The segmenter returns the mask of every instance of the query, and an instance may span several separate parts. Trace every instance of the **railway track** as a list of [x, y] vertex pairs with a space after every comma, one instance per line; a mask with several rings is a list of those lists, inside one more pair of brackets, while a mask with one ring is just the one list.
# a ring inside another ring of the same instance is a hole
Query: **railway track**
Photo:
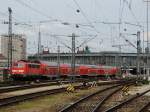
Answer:
[[[1, 97], [0, 100], [0, 107], [2, 107], [17, 103], [25, 100], [29, 100], [34, 98], [43, 96], [47, 95], [54, 94], [66, 91], [66, 86], [64, 87], [60, 87], [56, 89], [57, 88], [53, 89], [39, 91], [28, 93], [15, 95], [13, 96]], [[79, 84], [74, 87], [77, 89], [82, 89], [90, 86], [91, 85], [87, 86], [83, 86], [80, 84], [79, 86]], [[106, 81], [105, 83], [101, 83], [99, 84], [100, 86], [104, 84], [105, 85], [107, 85]], [[110, 84], [113, 84], [109, 82], [108, 84], [110, 87]], [[17, 91], [16, 91], [17, 93], [19, 92]], [[35, 89], [37, 89], [36, 87]], [[11, 91], [10, 93], [12, 93]], [[4, 92], [3, 94], [5, 94]], [[119, 82], [120, 84], [120, 81]], [[116, 82], [115, 83], [116, 85]]]
[[[11, 105], [16, 103], [21, 102], [25, 100], [28, 100], [43, 96], [47, 95], [54, 94], [62, 92], [65, 92], [66, 91], [66, 87], [62, 87], [60, 88], [54, 89], [42, 91], [30, 93], [26, 94], [18, 95], [10, 97], [2, 98], [0, 100], [0, 108], [6, 106]], [[79, 85], [74, 87], [77, 89], [82, 88], [84, 87], [80, 85]]]
[[150, 101], [142, 107], [138, 112], [150, 112]]
[[119, 93], [122, 88], [121, 86], [120, 88], [118, 87], [117, 89], [111, 92], [107, 95], [104, 96], [102, 100], [100, 100], [98, 104], [96, 106], [92, 111], [93, 112], [102, 112], [103, 111], [103, 107], [106, 107], [104, 106], [103, 106], [107, 100], [115, 94]]
[[98, 105], [103, 102], [104, 102], [105, 99], [104, 98], [109, 95], [109, 96], [114, 93], [120, 90], [123, 86], [122, 84], [117, 84], [119, 85], [116, 85], [106, 88], [102, 90], [100, 90], [94, 93], [80, 99], [74, 103], [66, 107], [59, 111], [60, 112], [95, 112], [97, 107], [99, 107], [96, 105]]
[[65, 81], [66, 82], [50, 82], [52, 81], [43, 83], [30, 84], [18, 85], [14, 86], [2, 87], [0, 87], [0, 93], [12, 92], [13, 91], [21, 90], [35, 88], [42, 87], [56, 85], [60, 85], [60, 83], [64, 83], [65, 84], [70, 83]]
[[[20, 90], [22, 90], [34, 88], [43, 87], [47, 86], [58, 85], [70, 83], [69, 79], [68, 81], [63, 81], [59, 80], [61, 81], [51, 81], [39, 83], [31, 84], [18, 85], [14, 86], [0, 87], [0, 94], [3, 93], [15, 91]], [[106, 85], [110, 84], [121, 83], [125, 81], [111, 81], [109, 82], [102, 82], [97, 85], [105, 85], [106, 83]], [[79, 79], [81, 80], [77, 80], [74, 82], [80, 82], [78, 83], [83, 82], [86, 81], [84, 80]], [[90, 82], [90, 80], [86, 80], [88, 82]]]
[[[59, 80], [53, 81], [49, 80], [51, 81], [43, 81], [38, 83], [34, 83], [32, 84], [33, 83], [26, 84], [25, 82], [20, 84], [21, 83], [16, 84], [18, 83], [14, 82], [16, 85], [13, 85], [13, 84], [10, 86], [11, 85], [7, 86], [1, 86], [0, 89], [0, 93], [10, 92], [14, 91], [27, 89], [41, 87], [54, 85], [58, 85], [70, 83], [70, 81], [68, 80]], [[78, 79], [73, 82], [78, 82], [76, 83], [84, 81], [84, 80], [79, 79], [78, 81]], [[87, 80], [86, 81], [90, 81], [88, 80]]]
[[[150, 88], [149, 90], [147, 90], [141, 93], [137, 94], [132, 97], [125, 100], [118, 104], [114, 106], [109, 108], [105, 111], [103, 112], [115, 112], [117, 109], [117, 112], [127, 112], [129, 111], [132, 112], [130, 111], [135, 112], [133, 111], [138, 112], [144, 112], [144, 110], [146, 110], [150, 104], [149, 105], [150, 99], [149, 97], [147, 100], [147, 97], [143, 97], [144, 94], [145, 96], [145, 94], [150, 92]], [[141, 107], [142, 105], [142, 109]], [[125, 110], [127, 111], [124, 111]]]
[[[64, 81], [69, 82], [69, 79], [57, 79], [53, 80], [43, 80], [35, 81], [37, 80], [25, 81], [26, 80], [22, 81], [24, 80], [20, 81], [10, 81], [0, 82], [0, 89], [1, 87], [5, 87], [14, 86], [25, 85], [29, 84], [33, 82], [38, 83], [52, 82], [54, 82], [52, 83], [57, 82]], [[77, 78], [76, 81], [78, 81], [85, 80], [85, 79], [81, 78], [83, 79], [79, 78]], [[86, 79], [86, 81], [87, 80], [89, 79]]]

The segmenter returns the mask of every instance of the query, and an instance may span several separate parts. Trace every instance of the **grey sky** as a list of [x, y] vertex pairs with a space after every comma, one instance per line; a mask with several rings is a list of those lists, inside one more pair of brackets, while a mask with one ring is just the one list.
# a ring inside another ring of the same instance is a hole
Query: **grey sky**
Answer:
[[[49, 20], [53, 20], [57, 19], [59, 21], [54, 21], [46, 23], [41, 24], [40, 26], [42, 34], [42, 43], [45, 47], [49, 47], [53, 52], [57, 50], [57, 45], [61, 45], [61, 51], [63, 52], [70, 51], [62, 45], [59, 41], [62, 42], [70, 46], [71, 42], [69, 37], [58, 37], [60, 41], [51, 36], [51, 34], [62, 35], [69, 35], [74, 32], [81, 37], [77, 37], [77, 47], [81, 43], [86, 39], [91, 37], [85, 35], [97, 35], [97, 37], [92, 40], [88, 43], [83, 46], [89, 45], [92, 51], [101, 51], [108, 50], [106, 51], [115, 50], [119, 50], [116, 48], [112, 48], [112, 45], [117, 44], [127, 44], [123, 38], [118, 38], [119, 32], [119, 25], [115, 24], [112, 25], [108, 24], [104, 24], [100, 22], [119, 22], [119, 14], [123, 6], [122, 20], [123, 24], [121, 24], [121, 32], [126, 33], [132, 34], [137, 32], [137, 30], [142, 30], [138, 28], [140, 27], [131, 26], [124, 23], [125, 22], [129, 22], [134, 24], [138, 24], [137, 21], [141, 25], [145, 26], [146, 8], [146, 3], [143, 2], [143, 0], [121, 0], [121, 8], [120, 5], [120, 0], [5, 0], [1, 0], [0, 9], [0, 21], [8, 20], [8, 12], [6, 8], [11, 7], [13, 11], [13, 17], [14, 17], [13, 21], [18, 22], [30, 24], [33, 26], [31, 27], [23, 25], [13, 26], [13, 32], [19, 33], [23, 33], [27, 35], [28, 53], [35, 53], [37, 50], [37, 40], [39, 25], [38, 21]], [[0, 24], [0, 33], [7, 33], [7, 25]], [[136, 50], [130, 46], [123, 47], [123, 51], [128, 52], [135, 52]], [[127, 39], [129, 39], [132, 43], [136, 44], [136, 37], [134, 36], [125, 35]], [[79, 14], [75, 11], [80, 8], [73, 2], [76, 1], [79, 5], [82, 10]], [[70, 23], [70, 25], [66, 26], [61, 23], [66, 22]], [[75, 24], [81, 24], [79, 28], [75, 28]], [[34, 9], [29, 8], [25, 5], [26, 3]], [[24, 5], [17, 1], [24, 1]], [[128, 31], [124, 32], [124, 28]], [[91, 25], [95, 28], [90, 27]], [[41, 14], [38, 13], [41, 12]]]

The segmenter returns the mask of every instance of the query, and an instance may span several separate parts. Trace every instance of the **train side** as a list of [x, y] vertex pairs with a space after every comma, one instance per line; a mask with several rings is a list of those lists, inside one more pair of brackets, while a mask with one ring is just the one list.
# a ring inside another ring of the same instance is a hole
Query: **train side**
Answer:
[[[14, 63], [11, 69], [11, 77], [14, 79], [24, 77], [38, 78], [51, 77], [67, 77], [71, 76], [72, 71], [71, 66], [70, 64], [60, 64], [59, 68], [56, 62], [39, 61], [33, 62], [29, 61], [21, 60]], [[90, 65], [81, 65], [77, 64], [75, 68], [75, 76], [82, 76], [80, 77], [89, 76], [106, 76], [104, 75], [111, 76], [115, 76], [119, 70], [117, 67], [106, 66]]]

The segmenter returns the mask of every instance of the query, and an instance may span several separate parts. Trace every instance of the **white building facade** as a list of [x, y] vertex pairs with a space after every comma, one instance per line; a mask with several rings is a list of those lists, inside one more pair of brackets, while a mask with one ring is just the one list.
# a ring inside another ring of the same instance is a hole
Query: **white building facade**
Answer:
[[[12, 39], [12, 60], [15, 61], [23, 59], [26, 59], [26, 40], [25, 35], [17, 34], [13, 34]], [[8, 39], [9, 41], [8, 35], [1, 35], [0, 38], [0, 52], [3, 56], [7, 58], [8, 56]]]

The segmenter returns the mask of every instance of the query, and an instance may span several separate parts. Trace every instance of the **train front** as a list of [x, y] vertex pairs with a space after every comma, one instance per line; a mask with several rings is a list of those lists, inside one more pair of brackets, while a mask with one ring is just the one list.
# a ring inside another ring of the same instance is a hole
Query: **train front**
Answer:
[[25, 76], [26, 72], [26, 63], [22, 61], [18, 61], [18, 62], [13, 63], [11, 70], [11, 78], [16, 79], [18, 79]]

